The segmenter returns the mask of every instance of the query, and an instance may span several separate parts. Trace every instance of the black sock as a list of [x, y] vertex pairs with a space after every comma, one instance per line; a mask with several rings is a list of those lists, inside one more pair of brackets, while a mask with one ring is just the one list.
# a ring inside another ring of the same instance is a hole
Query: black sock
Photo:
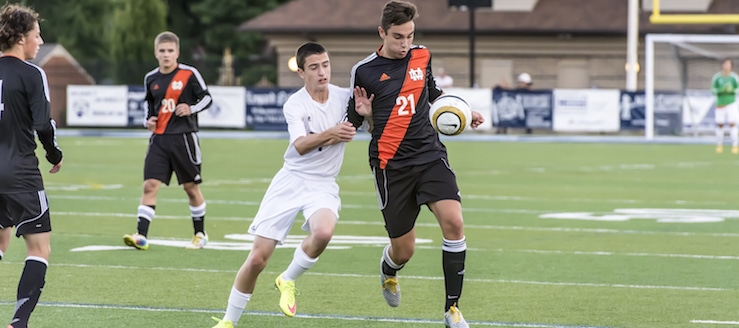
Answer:
[[400, 265], [393, 263], [390, 257], [388, 252], [391, 245], [387, 245], [383, 251], [382, 270], [384, 275], [391, 276], [396, 276], [398, 271], [404, 267], [404, 264]]
[[[443, 248], [447, 248], [443, 251], [443, 269], [445, 280], [446, 299], [445, 312], [449, 310], [452, 305], [458, 304], [459, 300], [461, 296], [464, 277], [466, 252], [466, 243], [464, 239], [457, 241], [453, 241], [443, 240]], [[447, 249], [452, 249], [456, 251], [445, 250]]]
[[194, 232], [196, 234], [199, 232], [205, 234], [204, 227], [204, 216], [200, 216], [202, 217], [192, 217], [193, 222]]
[[140, 205], [138, 211], [138, 217], [137, 226], [138, 234], [143, 235], [145, 238], [148, 234], [149, 226], [151, 222], [151, 217], [155, 212], [156, 205]]
[[47, 264], [38, 259], [28, 258], [25, 262], [25, 266], [18, 285], [16, 310], [13, 316], [11, 326], [16, 327], [27, 327], [30, 316], [38, 302], [45, 283], [45, 276], [47, 268]]
[[191, 205], [189, 206], [193, 223], [194, 233], [195, 235], [199, 232], [205, 234], [204, 225], [204, 221], [206, 214], [206, 204], [204, 201], [201, 205], [195, 206]]

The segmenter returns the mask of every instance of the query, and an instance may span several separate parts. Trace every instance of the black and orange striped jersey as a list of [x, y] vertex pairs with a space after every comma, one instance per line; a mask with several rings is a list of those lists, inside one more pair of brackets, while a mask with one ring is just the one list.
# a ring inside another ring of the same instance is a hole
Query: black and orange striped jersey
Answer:
[[[158, 116], [156, 127], [154, 134], [178, 134], [198, 131], [198, 124], [197, 113], [206, 109], [213, 103], [206, 85], [199, 71], [194, 67], [182, 64], [178, 64], [174, 71], [167, 74], [160, 73], [158, 67], [146, 74], [144, 80], [147, 120], [153, 116]], [[174, 114], [176, 106], [182, 103], [190, 105], [192, 115], [181, 117]]]
[[[369, 146], [370, 166], [382, 169], [388, 168], [392, 169], [429, 163], [447, 156], [445, 147], [440, 141], [437, 133], [430, 123], [429, 116], [429, 103], [441, 95], [442, 91], [435, 84], [431, 68], [431, 55], [429, 50], [422, 46], [413, 45], [404, 59], [391, 59], [380, 56], [380, 49], [356, 64], [352, 69], [351, 78], [352, 87], [359, 86], [365, 88], [368, 95], [374, 94], [372, 105], [372, 119], [373, 123], [372, 138]], [[347, 112], [348, 120], [356, 127], [360, 127], [365, 119], [355, 111], [353, 95], [349, 101]]]

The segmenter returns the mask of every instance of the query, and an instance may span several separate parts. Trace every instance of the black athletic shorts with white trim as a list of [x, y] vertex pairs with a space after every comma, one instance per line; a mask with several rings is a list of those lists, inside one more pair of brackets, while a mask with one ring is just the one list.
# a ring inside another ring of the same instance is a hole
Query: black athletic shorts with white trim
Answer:
[[202, 182], [201, 173], [201, 164], [202, 160], [198, 137], [195, 132], [181, 134], [153, 134], [151, 137], [145, 160], [144, 169], [144, 180], [155, 179], [169, 185], [173, 171], [175, 173], [179, 184], [191, 182], [198, 184]]
[[44, 190], [39, 191], [6, 194], [0, 194], [0, 230], [16, 226], [16, 236], [20, 237], [21, 235], [42, 233], [51, 231], [50, 214], [49, 215], [48, 201]]
[[460, 194], [456, 181], [456, 176], [445, 158], [426, 164], [389, 170], [385, 169], [373, 168], [373, 172], [379, 204], [385, 221], [385, 227], [390, 238], [396, 238], [404, 235], [412, 230], [414, 226], [422, 205], [441, 200], [452, 199], [462, 202]]

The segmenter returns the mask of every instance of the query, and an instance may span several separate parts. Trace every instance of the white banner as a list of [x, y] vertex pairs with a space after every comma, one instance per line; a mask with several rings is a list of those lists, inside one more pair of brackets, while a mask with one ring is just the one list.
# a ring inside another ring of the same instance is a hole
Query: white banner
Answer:
[[690, 130], [694, 132], [712, 132], [716, 130], [715, 119], [715, 107], [716, 97], [708, 90], [687, 90], [685, 100], [683, 104], [683, 125], [686, 130]]
[[210, 86], [208, 88], [213, 100], [213, 104], [206, 110], [198, 114], [199, 127], [241, 128], [246, 128], [246, 89], [242, 87]]
[[94, 126], [117, 127], [125, 127], [128, 123], [128, 86], [92, 86], [70, 85], [67, 88], [67, 126]]
[[[465, 100], [470, 106], [471, 110], [478, 112], [482, 115], [485, 120], [485, 122], [478, 127], [476, 131], [490, 131], [492, 128], [492, 110], [493, 106], [492, 97], [492, 89], [481, 89], [459, 88], [449, 88], [444, 89], [444, 93], [458, 96]], [[463, 132], [466, 133], [473, 131], [472, 129], [467, 129]]]
[[559, 132], [617, 132], [620, 128], [619, 90], [577, 89], [555, 89], [553, 92], [553, 130]]

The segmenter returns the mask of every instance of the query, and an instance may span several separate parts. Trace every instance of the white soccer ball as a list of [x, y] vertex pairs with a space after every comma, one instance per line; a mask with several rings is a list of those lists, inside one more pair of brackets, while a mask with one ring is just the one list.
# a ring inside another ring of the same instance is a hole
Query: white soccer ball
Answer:
[[472, 120], [472, 113], [471, 109], [466, 101], [460, 97], [455, 95], [446, 94], [437, 98], [431, 106], [429, 114], [430, 120], [432, 125], [436, 131], [444, 135], [453, 136], [462, 133], [470, 124]]

